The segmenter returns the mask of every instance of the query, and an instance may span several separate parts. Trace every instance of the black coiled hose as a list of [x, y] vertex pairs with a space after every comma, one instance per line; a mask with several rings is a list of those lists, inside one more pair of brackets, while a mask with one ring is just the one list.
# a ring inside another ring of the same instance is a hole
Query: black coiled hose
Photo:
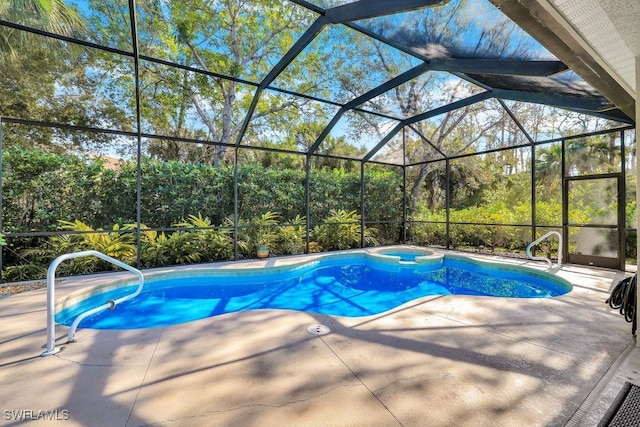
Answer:
[[632, 322], [632, 334], [635, 335], [637, 326], [636, 308], [637, 306], [637, 273], [636, 275], [628, 277], [622, 280], [615, 286], [606, 302], [612, 309], [619, 309], [621, 315], [624, 315], [626, 322]]

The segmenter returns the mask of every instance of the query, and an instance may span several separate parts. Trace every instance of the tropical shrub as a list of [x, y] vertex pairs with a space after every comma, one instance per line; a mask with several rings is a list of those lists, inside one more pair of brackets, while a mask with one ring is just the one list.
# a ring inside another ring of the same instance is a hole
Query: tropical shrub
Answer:
[[252, 257], [255, 256], [258, 247], [266, 247], [271, 248], [278, 238], [278, 234], [276, 228], [279, 222], [279, 214], [276, 212], [269, 211], [256, 216], [248, 221], [240, 221], [238, 229], [239, 239], [239, 246], [246, 256]]
[[276, 245], [274, 249], [274, 254], [279, 255], [291, 255], [304, 253], [306, 248], [306, 217], [298, 215], [296, 217], [286, 222], [277, 228], [277, 232]]
[[147, 268], [171, 265], [172, 257], [169, 251], [168, 239], [165, 233], [149, 229], [146, 225], [141, 225], [141, 252], [140, 257], [142, 266]]
[[637, 204], [635, 200], [626, 203], [625, 209], [625, 213], [627, 228], [637, 228]]
[[43, 278], [46, 276], [47, 270], [46, 266], [42, 264], [27, 263], [25, 264], [20, 264], [8, 266], [2, 272], [2, 279], [6, 282], [13, 282], [37, 279]]
[[186, 233], [190, 238], [194, 240], [200, 257], [199, 261], [211, 261], [228, 260], [233, 257], [233, 246], [232, 229], [226, 228], [215, 228], [208, 217], [203, 218], [201, 214], [196, 215], [189, 215], [188, 220], [175, 224], [175, 226], [188, 228], [192, 228], [195, 230]]
[[[32, 259], [32, 262], [47, 265], [60, 255], [87, 250], [94, 250], [129, 264], [135, 263], [136, 255], [135, 235], [132, 231], [134, 227], [130, 224], [124, 226], [114, 225], [109, 233], [101, 229], [95, 230], [80, 220], [66, 221], [60, 220], [60, 230], [79, 233], [53, 236], [41, 247], [27, 249], [22, 252], [24, 256]], [[97, 257], [83, 257], [66, 261], [59, 266], [59, 274], [84, 274], [99, 271], [107, 271], [119, 268], [112, 264]]]
[[[331, 210], [329, 215], [324, 219], [323, 224], [315, 226], [313, 230], [314, 239], [323, 250], [339, 250], [348, 249], [360, 246], [361, 238], [361, 216], [355, 211], [348, 211], [341, 209], [336, 210]], [[364, 240], [366, 245], [377, 245], [377, 241], [375, 237], [376, 229], [370, 227], [364, 229]]]
[[175, 231], [169, 235], [166, 241], [166, 253], [169, 255], [169, 264], [190, 264], [200, 262], [202, 259], [202, 255], [200, 251], [198, 240], [193, 238], [190, 232], [180, 231]]
[[441, 223], [429, 222], [410, 222], [408, 229], [408, 241], [417, 245], [445, 247], [447, 243], [446, 234], [446, 225]]

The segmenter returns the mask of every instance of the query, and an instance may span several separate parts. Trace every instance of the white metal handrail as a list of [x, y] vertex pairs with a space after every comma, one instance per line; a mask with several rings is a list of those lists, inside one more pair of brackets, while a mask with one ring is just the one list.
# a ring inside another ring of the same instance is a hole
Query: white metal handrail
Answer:
[[68, 335], [68, 342], [72, 342], [78, 325], [85, 318], [91, 315], [106, 309], [113, 309], [118, 304], [137, 296], [141, 291], [144, 284], [144, 278], [141, 271], [100, 252], [94, 250], [84, 251], [62, 255], [56, 258], [50, 265], [47, 272], [47, 347], [42, 356], [57, 354], [61, 349], [55, 346], [55, 272], [59, 264], [66, 260], [82, 257], [95, 256], [138, 275], [139, 283], [135, 292], [114, 300], [109, 300], [104, 304], [81, 314], [77, 317], [71, 326]]
[[532, 256], [530, 252], [532, 247], [538, 243], [539, 243], [547, 238], [552, 235], [557, 235], [559, 240], [558, 251], [558, 262], [557, 266], [559, 267], [562, 265], [562, 261], [563, 245], [562, 236], [559, 232], [555, 231], [550, 231], [545, 234], [532, 242], [527, 246], [526, 251], [527, 258], [534, 260], [541, 260], [546, 261], [549, 265], [549, 269], [553, 266], [552, 262], [549, 258], [540, 256]]

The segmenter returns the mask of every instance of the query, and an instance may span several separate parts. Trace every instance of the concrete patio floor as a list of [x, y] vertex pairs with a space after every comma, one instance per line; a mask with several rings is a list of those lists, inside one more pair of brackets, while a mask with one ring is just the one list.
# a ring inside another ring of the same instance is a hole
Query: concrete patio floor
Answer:
[[[596, 426], [626, 380], [640, 385], [640, 353], [632, 340], [630, 323], [604, 303], [614, 285], [625, 275], [621, 272], [565, 264], [557, 274], [573, 283], [575, 289], [567, 295], [549, 299], [507, 299], [451, 295], [423, 298], [376, 316], [349, 318], [282, 310], [265, 310], [227, 314], [170, 327], [121, 331], [77, 330], [76, 341], [54, 356], [40, 357], [46, 340], [46, 291], [42, 289], [0, 298], [0, 425], [129, 426], [453, 426]], [[104, 279], [104, 275], [64, 281], [57, 286], [57, 298]], [[318, 324], [328, 325], [332, 332], [323, 336], [310, 335], [306, 327]], [[56, 326], [60, 345], [66, 341], [67, 326]], [[543, 269], [545, 264], [516, 260], [507, 261]]]

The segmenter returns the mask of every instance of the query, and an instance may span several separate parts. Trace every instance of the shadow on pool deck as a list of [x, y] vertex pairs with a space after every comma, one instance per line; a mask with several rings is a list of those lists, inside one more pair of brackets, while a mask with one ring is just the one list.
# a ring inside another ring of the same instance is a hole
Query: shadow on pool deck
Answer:
[[[426, 297], [380, 315], [356, 318], [337, 317], [285, 310], [267, 310], [233, 313], [164, 328], [119, 331], [77, 330], [76, 341], [55, 356], [39, 357], [46, 339], [45, 289], [0, 298], [0, 379], [1, 425], [23, 425], [25, 420], [40, 418], [34, 425], [43, 425], [41, 417], [58, 417], [46, 425], [111, 426], [170, 425], [315, 426], [524, 426], [596, 425], [619, 390], [617, 384], [637, 369], [638, 351], [631, 345], [630, 325], [603, 301], [624, 273], [567, 265], [558, 274], [574, 284], [573, 292], [553, 299], [507, 299], [461, 296]], [[60, 295], [103, 277], [68, 281], [60, 286]], [[307, 327], [316, 324], [329, 325], [332, 333], [318, 337], [307, 333]], [[632, 354], [617, 371], [618, 359], [629, 348]], [[55, 335], [65, 341], [67, 328], [58, 325]]]

